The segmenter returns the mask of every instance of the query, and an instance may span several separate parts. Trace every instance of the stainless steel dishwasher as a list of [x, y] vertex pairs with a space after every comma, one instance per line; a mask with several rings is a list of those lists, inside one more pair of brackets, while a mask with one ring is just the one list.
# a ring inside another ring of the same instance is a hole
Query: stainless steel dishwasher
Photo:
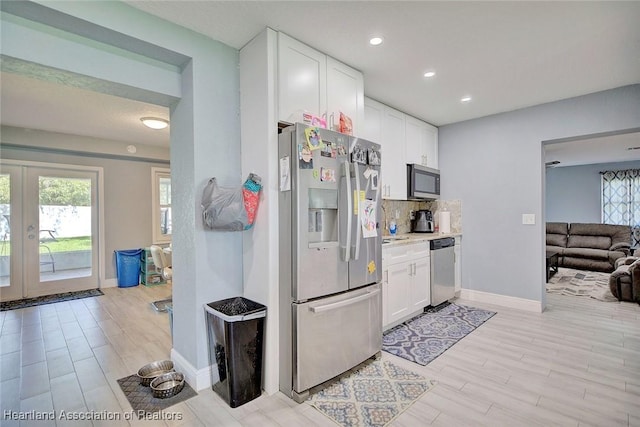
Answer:
[[430, 241], [430, 259], [431, 269], [430, 274], [431, 286], [431, 305], [436, 306], [454, 297], [455, 293], [454, 287], [455, 285], [454, 253], [455, 239], [451, 237], [446, 238], [435, 239]]

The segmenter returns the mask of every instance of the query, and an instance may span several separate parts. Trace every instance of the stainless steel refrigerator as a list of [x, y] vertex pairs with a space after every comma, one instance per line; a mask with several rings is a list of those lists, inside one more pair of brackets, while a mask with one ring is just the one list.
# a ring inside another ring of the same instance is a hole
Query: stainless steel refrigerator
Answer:
[[372, 357], [379, 357], [382, 343], [381, 274], [381, 194], [379, 185], [381, 160], [379, 145], [359, 138], [302, 124], [296, 124], [284, 129], [279, 138], [279, 237], [280, 390], [298, 402], [306, 400], [311, 389], [345, 372]]

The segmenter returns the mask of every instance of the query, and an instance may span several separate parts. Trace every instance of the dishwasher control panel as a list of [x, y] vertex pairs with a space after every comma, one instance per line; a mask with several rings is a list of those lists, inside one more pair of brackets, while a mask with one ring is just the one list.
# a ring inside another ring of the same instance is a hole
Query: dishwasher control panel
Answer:
[[436, 250], [455, 246], [455, 238], [451, 237], [446, 237], [448, 238], [443, 238], [431, 240], [430, 243], [430, 249], [432, 250]]

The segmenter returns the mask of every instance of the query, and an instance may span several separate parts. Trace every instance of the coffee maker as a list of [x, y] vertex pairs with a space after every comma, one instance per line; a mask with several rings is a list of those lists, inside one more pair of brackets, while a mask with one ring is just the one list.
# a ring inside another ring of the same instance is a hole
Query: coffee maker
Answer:
[[412, 232], [419, 233], [434, 233], [434, 225], [432, 213], [430, 210], [419, 210], [415, 212], [414, 219], [411, 224], [412, 228]]

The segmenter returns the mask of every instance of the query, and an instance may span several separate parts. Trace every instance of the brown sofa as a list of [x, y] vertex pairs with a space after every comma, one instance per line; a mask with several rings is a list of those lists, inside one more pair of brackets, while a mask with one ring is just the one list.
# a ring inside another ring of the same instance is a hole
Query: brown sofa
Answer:
[[558, 253], [558, 266], [584, 270], [610, 272], [614, 271], [616, 260], [629, 255], [631, 238], [631, 227], [626, 226], [590, 223], [573, 223], [547, 222], [546, 227], [546, 250]]
[[617, 267], [613, 273], [611, 273], [609, 280], [609, 286], [613, 295], [621, 301], [637, 301], [640, 305], [640, 258], [636, 257], [627, 257], [619, 259], [616, 263]]

